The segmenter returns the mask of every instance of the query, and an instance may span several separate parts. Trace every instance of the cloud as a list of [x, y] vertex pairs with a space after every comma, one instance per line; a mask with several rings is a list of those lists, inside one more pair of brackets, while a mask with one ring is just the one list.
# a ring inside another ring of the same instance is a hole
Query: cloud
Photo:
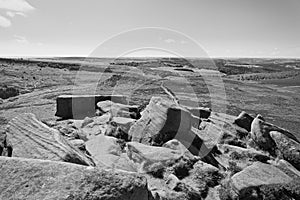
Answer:
[[173, 39], [169, 39], [171, 38], [163, 40], [167, 43], [173, 43], [177, 42]]
[[11, 26], [11, 21], [8, 19], [0, 15], [0, 27], [4, 27], [5, 28]]
[[[14, 16], [19, 15], [25, 17], [26, 17], [26, 14], [24, 13], [31, 11], [35, 9], [34, 7], [29, 4], [26, 0], [0, 0], [0, 11], [3, 10], [7, 11], [6, 12], [6, 15], [11, 18], [16, 17]], [[0, 17], [0, 27], [4, 27], [5, 28], [11, 26], [11, 21], [5, 17], [1, 16]]]
[[7, 10], [6, 15], [12, 18], [16, 16], [16, 15], [20, 15], [21, 16], [26, 17], [26, 14], [22, 12], [16, 12], [8, 11]]
[[22, 44], [29, 44], [29, 42], [24, 36], [14, 35], [15, 41]]
[[19, 12], [26, 12], [34, 10], [35, 8], [29, 4], [26, 0], [0, 0], [0, 9], [4, 9]]

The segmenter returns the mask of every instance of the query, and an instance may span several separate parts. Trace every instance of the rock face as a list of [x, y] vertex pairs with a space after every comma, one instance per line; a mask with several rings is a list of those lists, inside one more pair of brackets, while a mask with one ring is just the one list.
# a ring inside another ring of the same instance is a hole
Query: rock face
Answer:
[[279, 132], [275, 131], [271, 131], [270, 134], [276, 143], [277, 147], [285, 160], [292, 164], [294, 167], [300, 171], [300, 143], [299, 143], [288, 137]]
[[82, 119], [88, 116], [90, 117], [95, 116], [96, 108], [97, 103], [100, 101], [104, 101], [109, 100], [113, 102], [124, 104], [128, 103], [125, 96], [117, 95], [107, 95], [109, 96], [101, 95], [62, 95], [58, 97], [57, 97], [56, 101], [57, 105], [57, 110], [55, 115], [64, 119], [74, 118], [75, 119]]
[[78, 164], [87, 165], [94, 165], [93, 161], [80, 151], [72, 145], [60, 135], [59, 131], [49, 127], [36, 119], [35, 115], [28, 113], [19, 116], [10, 121], [7, 128], [7, 134], [11, 142], [13, 147], [13, 151], [12, 156], [17, 157], [29, 158], [50, 160], [55, 161], [63, 161], [70, 162]]
[[19, 199], [29, 199], [27, 200], [44, 199], [54, 200], [58, 199], [62, 200], [77, 199], [89, 199], [93, 200], [100, 199], [142, 200], [148, 200], [148, 194], [146, 179], [138, 175], [109, 171], [102, 169], [82, 166], [69, 163], [19, 158], [12, 158], [0, 157], [0, 169], [1, 173], [0, 186], [0, 199], [10, 200]]
[[254, 164], [235, 174], [231, 179], [233, 188], [239, 193], [246, 193], [248, 188], [257, 187], [263, 185], [279, 184], [283, 184], [288, 183], [292, 181], [292, 178], [291, 178], [279, 169], [271, 165], [266, 164], [259, 162], [255, 162]]
[[245, 129], [249, 132], [251, 131], [251, 127], [252, 121], [255, 119], [247, 113], [243, 111], [244, 112], [241, 112], [239, 116], [235, 119], [234, 123], [241, 127]]

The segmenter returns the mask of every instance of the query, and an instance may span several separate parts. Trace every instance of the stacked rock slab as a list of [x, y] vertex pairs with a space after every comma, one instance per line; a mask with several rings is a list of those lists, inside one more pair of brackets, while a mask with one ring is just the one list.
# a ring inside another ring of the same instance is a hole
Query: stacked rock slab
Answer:
[[25, 113], [11, 120], [8, 125], [7, 130], [7, 135], [10, 140], [13, 147], [13, 151], [12, 156], [17, 157], [29, 158], [40, 159], [56, 161], [61, 161], [70, 162], [83, 165], [94, 165], [93, 161], [90, 159], [78, 149], [72, 145], [60, 135], [59, 131], [55, 129], [49, 127], [36, 119], [35, 115], [29, 113]]
[[95, 116], [96, 106], [98, 102], [103, 101], [109, 100], [113, 102], [124, 104], [128, 104], [128, 103], [125, 96], [117, 95], [66, 95], [62, 95], [57, 97], [56, 102], [57, 106], [57, 110], [55, 115], [64, 119], [71, 119], [69, 118], [78, 119], [82, 119], [88, 116], [89, 117]]
[[202, 139], [196, 134], [192, 130], [192, 116], [190, 112], [183, 108], [170, 101], [163, 99], [159, 97], [152, 97], [149, 103], [143, 112], [141, 118], [131, 127], [129, 131], [129, 135], [132, 136], [132, 141], [139, 142], [148, 145], [161, 146], [165, 143], [172, 139], [176, 139], [182, 143], [192, 154], [203, 157], [207, 155], [210, 151], [205, 145]]
[[1, 173], [0, 186], [0, 199], [11, 200], [20, 199], [37, 200], [48, 199], [54, 200], [58, 199], [62, 200], [79, 199], [104, 199], [111, 200], [115, 199], [130, 200], [145, 200], [149, 199], [146, 179], [136, 174], [131, 174], [118, 171], [111, 171], [99, 168], [88, 167], [69, 163], [34, 159], [14, 158], [0, 157], [0, 169]]

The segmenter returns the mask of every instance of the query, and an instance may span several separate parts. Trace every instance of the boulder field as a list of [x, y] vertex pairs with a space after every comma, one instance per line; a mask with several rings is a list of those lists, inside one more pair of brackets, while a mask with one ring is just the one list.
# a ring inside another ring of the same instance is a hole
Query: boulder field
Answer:
[[137, 105], [129, 105], [124, 96], [82, 96], [59, 96], [56, 115], [62, 118], [55, 121], [41, 121], [32, 113], [24, 113], [17, 116], [8, 123], [6, 130], [0, 133], [0, 199], [60, 199], [64, 200], [79, 199], [161, 200], [192, 199], [300, 199], [300, 143], [293, 133], [267, 122], [261, 115], [254, 117], [244, 111], [237, 117], [221, 113], [216, 113], [208, 108], [184, 106], [170, 98], [152, 97], [145, 109]]

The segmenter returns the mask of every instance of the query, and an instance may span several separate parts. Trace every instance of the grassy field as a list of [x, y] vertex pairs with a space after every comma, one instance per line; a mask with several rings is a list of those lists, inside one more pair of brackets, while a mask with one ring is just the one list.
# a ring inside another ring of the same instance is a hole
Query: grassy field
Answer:
[[[40, 118], [50, 119], [54, 118], [56, 96], [63, 94], [123, 94], [129, 96], [131, 104], [146, 104], [152, 96], [159, 96], [166, 95], [160, 87], [162, 83], [173, 91], [178, 97], [181, 103], [189, 105], [212, 107], [213, 111], [237, 115], [243, 110], [253, 115], [262, 114], [268, 121], [291, 131], [295, 134], [299, 134], [300, 122], [300, 92], [295, 88], [286, 88], [286, 86], [299, 86], [300, 80], [299, 60], [289, 59], [199, 59], [191, 58], [187, 59], [165, 58], [123, 58], [119, 59], [103, 58], [80, 58], [69, 57], [65, 58], [42, 58], [20, 59], [0, 59], [0, 91], [4, 100], [0, 106], [0, 120], [3, 127], [10, 119], [23, 112], [33, 112]], [[11, 95], [5, 95], [12, 89], [8, 88], [13, 88], [18, 91]]]

